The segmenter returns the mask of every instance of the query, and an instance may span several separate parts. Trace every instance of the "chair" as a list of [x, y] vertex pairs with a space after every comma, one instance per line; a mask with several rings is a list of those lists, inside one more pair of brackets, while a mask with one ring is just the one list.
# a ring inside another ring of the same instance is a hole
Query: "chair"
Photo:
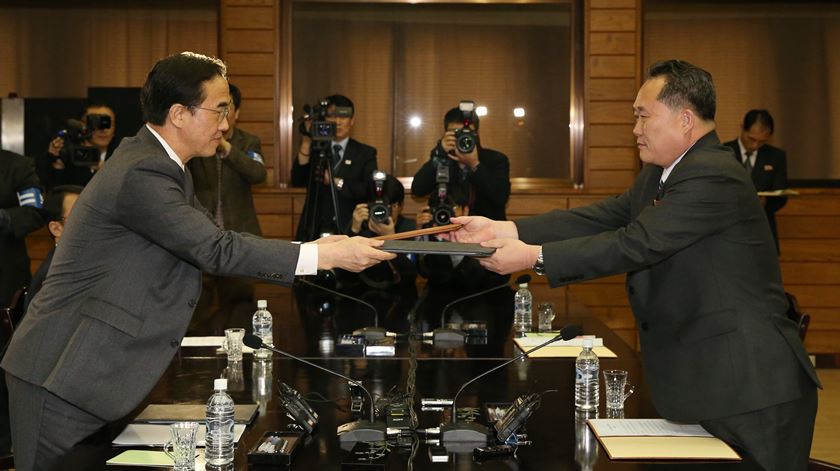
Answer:
[[27, 287], [23, 287], [15, 292], [12, 297], [8, 307], [0, 308], [0, 352], [6, 344], [10, 340], [15, 329], [23, 317], [24, 311], [24, 302], [27, 290]]
[[796, 323], [800, 338], [804, 342], [810, 321], [810, 315], [802, 311], [799, 306], [797, 298], [793, 294], [785, 292], [789, 302], [789, 307], [787, 313], [787, 317]]

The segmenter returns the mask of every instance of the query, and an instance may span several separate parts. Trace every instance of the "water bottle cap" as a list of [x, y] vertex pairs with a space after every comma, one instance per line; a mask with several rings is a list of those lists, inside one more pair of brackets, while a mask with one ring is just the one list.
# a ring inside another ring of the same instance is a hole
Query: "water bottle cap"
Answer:
[[594, 343], [592, 338], [586, 338], [582, 340], [583, 347], [588, 348], [592, 348], [594, 344]]
[[258, 299], [257, 304], [258, 309], [266, 309], [267, 307], [267, 300], [259, 300]]
[[227, 379], [223, 378], [218, 378], [214, 380], [214, 389], [217, 390], [227, 390]]
[[521, 283], [520, 285], [519, 283], [519, 288], [526, 288], [528, 287], [528, 283]]

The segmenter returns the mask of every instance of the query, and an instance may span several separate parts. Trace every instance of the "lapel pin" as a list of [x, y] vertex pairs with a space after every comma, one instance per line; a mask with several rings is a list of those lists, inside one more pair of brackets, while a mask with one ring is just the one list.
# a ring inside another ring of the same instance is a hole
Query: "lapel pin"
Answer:
[[345, 165], [351, 165], [352, 163], [352, 161], [350, 160], [346, 160], [344, 161]]

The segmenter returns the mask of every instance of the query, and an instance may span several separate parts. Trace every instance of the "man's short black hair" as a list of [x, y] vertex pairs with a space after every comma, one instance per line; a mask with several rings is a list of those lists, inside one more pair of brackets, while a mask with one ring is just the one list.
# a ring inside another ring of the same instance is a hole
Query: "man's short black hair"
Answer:
[[[464, 120], [462, 112], [459, 107], [456, 107], [451, 109], [445, 114], [444, 119], [444, 131], [448, 130], [448, 125], [451, 123], [457, 123], [463, 125]], [[479, 130], [479, 119], [476, 113], [473, 110], [472, 114], [471, 121], [474, 126], [475, 130]]]
[[91, 108], [109, 108], [113, 113], [113, 109], [106, 101], [99, 99], [88, 99], [85, 103], [80, 116], [86, 115]]
[[666, 82], [656, 99], [672, 109], [689, 106], [695, 110], [701, 119], [708, 121], [714, 120], [716, 109], [716, 93], [711, 74], [705, 70], [687, 62], [678, 60], [668, 60], [655, 63], [649, 68], [647, 80], [663, 76]]
[[157, 125], [163, 125], [170, 108], [175, 104], [180, 104], [186, 107], [199, 106], [205, 98], [203, 83], [219, 76], [226, 79], [226, 65], [219, 59], [190, 52], [183, 52], [158, 61], [148, 75], [145, 83], [141, 91], [141, 106], [144, 120], [149, 123]]
[[769, 129], [771, 136], [774, 131], [774, 121], [768, 110], [764, 109], [752, 109], [746, 113], [743, 121], [742, 128], [745, 131], [749, 130], [753, 125], [758, 124]]
[[328, 105], [333, 105], [339, 107], [349, 107], [351, 110], [351, 117], [355, 115], [355, 111], [354, 104], [347, 96], [336, 94], [326, 97]]
[[44, 201], [43, 211], [49, 221], [59, 221], [63, 219], [63, 210], [65, 198], [69, 194], [81, 194], [83, 187], [75, 185], [61, 185], [53, 188], [47, 195]]
[[240, 107], [242, 97], [241, 92], [239, 88], [233, 84], [229, 82], [229, 91], [234, 108], [238, 110]]

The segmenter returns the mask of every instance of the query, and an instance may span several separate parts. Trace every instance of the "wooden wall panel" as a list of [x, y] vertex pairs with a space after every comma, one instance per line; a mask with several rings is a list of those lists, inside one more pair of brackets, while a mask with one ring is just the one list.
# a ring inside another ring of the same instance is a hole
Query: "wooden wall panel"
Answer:
[[243, 96], [240, 112], [239, 123], [250, 122], [266, 122], [271, 123], [274, 113], [274, 103], [273, 99], [255, 98]]
[[625, 124], [630, 123], [634, 123], [634, 118], [632, 106], [628, 106], [628, 101], [592, 101], [590, 104], [590, 122], [597, 123]]
[[274, 45], [274, 34], [272, 30], [244, 30], [230, 31], [224, 36], [223, 49], [226, 53], [237, 52], [260, 52], [273, 51]]
[[594, 54], [634, 54], [636, 48], [634, 32], [606, 32], [604, 33], [592, 33], [590, 36], [591, 46], [590, 51]]
[[620, 100], [629, 101], [632, 109], [632, 102], [634, 101], [638, 88], [634, 78], [591, 78], [589, 81], [589, 97], [591, 101], [600, 100]]
[[590, 149], [590, 169], [607, 170], [635, 170], [639, 167], [639, 162], [634, 148], [626, 147], [594, 147]]
[[634, 7], [633, 9], [592, 9], [590, 13], [590, 25], [593, 31], [623, 31], [632, 33], [636, 31], [636, 22], [637, 12]]
[[635, 170], [590, 170], [590, 179], [592, 187], [603, 188], [626, 188], [631, 186], [636, 176]]
[[613, 78], [617, 77], [630, 78], [636, 76], [636, 57], [629, 55], [621, 56], [591, 56], [589, 62], [592, 77], [602, 77]]
[[590, 125], [589, 144], [593, 147], [614, 147], [635, 148], [635, 137], [633, 134], [633, 125], [594, 124]]
[[252, 7], [248, 6], [246, 7], [230, 5], [230, 1], [225, 1], [226, 5], [223, 9], [223, 22], [222, 27], [227, 30], [240, 29], [262, 29], [273, 30], [275, 25], [274, 10], [273, 6]]

